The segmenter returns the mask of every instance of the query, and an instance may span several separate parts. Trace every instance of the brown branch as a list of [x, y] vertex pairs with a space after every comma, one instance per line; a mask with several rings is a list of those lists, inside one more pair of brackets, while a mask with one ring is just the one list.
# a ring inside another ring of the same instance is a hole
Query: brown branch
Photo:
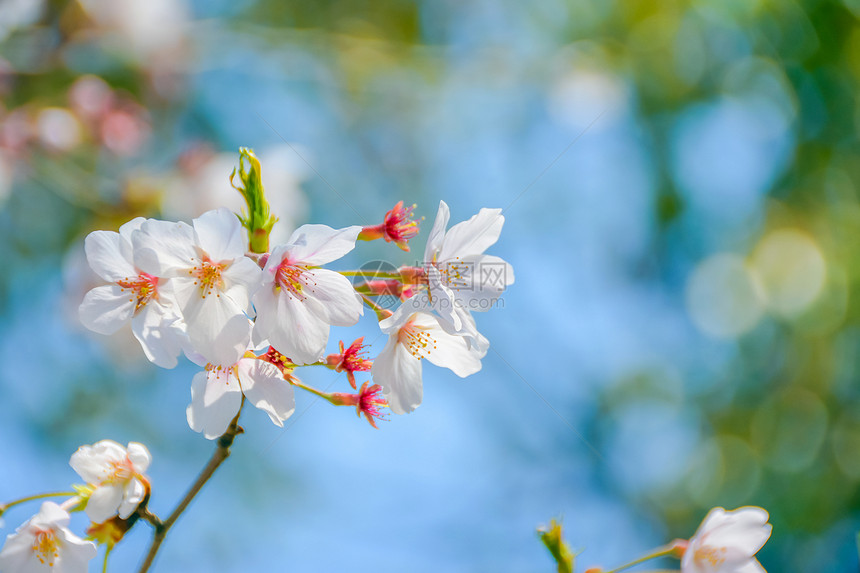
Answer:
[[[163, 522], [147, 511], [147, 516], [142, 516], [154, 527], [155, 531], [152, 542], [144, 561], [137, 573], [146, 573], [150, 568], [160, 548], [170, 529], [222, 463], [229, 457], [231, 447], [236, 436], [244, 431], [238, 424], [239, 417], [241, 413], [241, 406], [239, 411], [224, 434], [217, 439], [217, 447], [209, 461], [184, 497], [169, 516]], [[244, 405], [244, 395], [242, 401]]]

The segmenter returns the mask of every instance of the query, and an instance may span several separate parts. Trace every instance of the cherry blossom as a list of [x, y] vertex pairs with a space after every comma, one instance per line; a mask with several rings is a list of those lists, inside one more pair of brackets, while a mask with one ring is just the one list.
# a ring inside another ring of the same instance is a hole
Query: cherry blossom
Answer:
[[217, 364], [233, 364], [242, 356], [250, 341], [252, 308], [249, 297], [259, 286], [261, 272], [256, 263], [244, 255], [247, 243], [247, 239], [238, 218], [226, 208], [205, 213], [193, 221], [193, 227], [181, 223], [147, 220], [133, 236], [135, 264], [149, 274], [170, 278], [178, 305], [182, 314], [191, 346], [209, 362]]
[[772, 527], [768, 522], [769, 515], [764, 509], [757, 507], [743, 507], [733, 511], [726, 511], [722, 508], [718, 507], [711, 510], [689, 542], [682, 559], [681, 566], [682, 573], [764, 573], [764, 570], [754, 556], [771, 535]]
[[67, 511], [55, 503], [49, 501], [43, 503], [39, 512], [17, 529], [15, 533], [9, 535], [0, 553], [0, 571], [7, 573], [44, 573], [48, 571], [55, 573], [86, 573], [88, 569], [88, 562], [96, 556], [97, 550], [93, 542], [83, 540], [72, 533], [68, 528], [70, 517]]
[[257, 314], [254, 332], [257, 340], [267, 339], [269, 343], [297, 364], [317, 363], [324, 353], [331, 326], [353, 326], [364, 312], [361, 297], [355, 292], [349, 280], [337, 272], [316, 267], [338, 259], [353, 249], [361, 227], [355, 226], [337, 230], [325, 225], [304, 225], [294, 232], [287, 244], [274, 248], [265, 265], [263, 284], [253, 299]]
[[284, 377], [280, 368], [268, 361], [254, 356], [249, 353], [234, 364], [227, 366], [207, 364], [204, 370], [194, 376], [191, 389], [192, 400], [186, 411], [188, 423], [192, 430], [203, 433], [207, 439], [215, 439], [224, 433], [241, 408], [243, 394], [254, 406], [268, 414], [273, 423], [279, 426], [295, 411], [295, 401], [293, 387]]
[[131, 441], [126, 448], [111, 440], [102, 440], [93, 445], [82, 446], [71, 456], [70, 466], [94, 489], [87, 502], [85, 512], [94, 523], [101, 523], [115, 516], [126, 519], [134, 512], [149, 493], [149, 482], [145, 473], [151, 462], [151, 455], [144, 445]]
[[371, 372], [374, 381], [380, 384], [391, 409], [395, 414], [404, 414], [412, 411], [422, 403], [423, 394], [421, 360], [425, 358], [435, 365], [448, 368], [462, 378], [481, 370], [481, 360], [486, 353], [486, 339], [480, 338], [481, 344], [470, 345], [464, 336], [449, 333], [441, 327], [439, 317], [425, 312], [393, 314], [379, 323], [382, 332], [389, 335], [387, 344], [374, 361]]
[[441, 200], [436, 219], [430, 233], [424, 254], [426, 290], [421, 290], [414, 296], [405, 301], [398, 312], [407, 313], [423, 310], [433, 310], [441, 319], [440, 325], [449, 333], [466, 335], [469, 344], [483, 344], [486, 340], [478, 334], [473, 321], [469, 319], [472, 310], [479, 311], [489, 310], [508, 285], [514, 283], [514, 273], [511, 265], [498, 257], [483, 253], [498, 240], [504, 221], [501, 209], [483, 209], [466, 221], [456, 224], [446, 231], [450, 214], [448, 206]]
[[144, 222], [144, 218], [136, 218], [120, 227], [119, 233], [108, 231], [96, 231], [88, 235], [85, 241], [85, 250], [90, 267], [102, 278], [112, 284], [94, 288], [88, 292], [79, 308], [81, 322], [89, 329], [104, 335], [112, 334], [130, 320], [133, 333], [141, 345], [148, 359], [161, 367], [173, 368], [181, 351], [184, 337], [184, 326], [174, 299], [172, 286], [167, 280], [140, 270], [134, 263], [132, 243], [132, 236]]

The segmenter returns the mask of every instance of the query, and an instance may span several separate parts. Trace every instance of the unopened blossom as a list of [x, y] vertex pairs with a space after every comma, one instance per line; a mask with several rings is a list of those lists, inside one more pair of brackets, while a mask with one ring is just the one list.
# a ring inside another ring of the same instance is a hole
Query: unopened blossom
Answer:
[[437, 366], [448, 368], [462, 378], [481, 370], [481, 361], [489, 344], [481, 337], [480, 344], [469, 344], [464, 336], [448, 333], [440, 325], [440, 318], [426, 312], [415, 312], [410, 314], [393, 315], [379, 322], [382, 332], [389, 335], [387, 344], [374, 361], [371, 372], [374, 381], [382, 386], [384, 394], [392, 411], [398, 415], [413, 411], [422, 402], [423, 393], [421, 361], [425, 358]]
[[225, 208], [205, 213], [193, 221], [193, 227], [181, 223], [147, 220], [133, 237], [135, 265], [148, 273], [170, 279], [178, 306], [185, 322], [187, 335], [193, 349], [209, 362], [217, 364], [233, 364], [241, 357], [250, 342], [253, 311], [250, 301], [251, 294], [259, 287], [261, 272], [257, 264], [245, 255], [247, 237], [236, 215]]
[[243, 394], [254, 406], [268, 414], [273, 423], [279, 426], [295, 411], [295, 401], [293, 387], [284, 377], [280, 369], [269, 361], [258, 358], [249, 353], [232, 365], [219, 365], [207, 364], [204, 370], [193, 377], [191, 390], [192, 400], [186, 411], [188, 423], [192, 430], [203, 433], [207, 439], [215, 439], [224, 433], [241, 408]]
[[266, 340], [297, 365], [318, 362], [324, 353], [331, 326], [350, 326], [356, 324], [363, 312], [362, 301], [347, 278], [337, 272], [317, 267], [340, 258], [353, 249], [361, 228], [357, 226], [336, 230], [324, 225], [304, 225], [294, 232], [287, 244], [273, 249], [265, 265], [263, 284], [253, 299], [257, 314], [254, 330], [256, 340]]
[[184, 327], [173, 294], [172, 285], [165, 279], [156, 274], [150, 274], [135, 266], [131, 236], [144, 224], [145, 218], [136, 218], [120, 227], [119, 233], [108, 231], [96, 231], [89, 234], [85, 241], [85, 250], [90, 267], [103, 279], [111, 284], [94, 288], [88, 292], [79, 308], [81, 322], [89, 329], [104, 335], [111, 335], [130, 320], [133, 334], [140, 343], [148, 359], [161, 367], [172, 368], [177, 364], [177, 358], [181, 351], [184, 337]]
[[754, 556], [771, 536], [772, 527], [768, 522], [769, 515], [764, 509], [757, 507], [743, 507], [733, 511], [728, 511], [718, 507], [710, 511], [688, 544], [681, 561], [681, 569], [683, 573], [761, 573], [765, 571]]
[[401, 200], [391, 210], [386, 213], [383, 223], [377, 225], [364, 227], [359, 237], [362, 240], [371, 240], [382, 238], [387, 242], [393, 242], [404, 251], [410, 251], [408, 241], [419, 234], [419, 221], [413, 218], [413, 212], [416, 206], [404, 207]]
[[39, 512], [7, 537], [5, 544], [0, 552], [0, 570], [4, 573], [83, 573], [88, 572], [88, 563], [97, 555], [97, 548], [93, 542], [83, 540], [68, 529], [70, 518], [69, 513], [54, 502], [47, 501], [43, 503]]
[[450, 213], [445, 201], [440, 201], [437, 217], [431, 230], [425, 250], [423, 279], [427, 288], [404, 302], [402, 314], [422, 310], [432, 310], [440, 317], [442, 325], [448, 332], [465, 335], [470, 344], [481, 344], [482, 340], [474, 328], [474, 322], [468, 319], [472, 310], [483, 311], [489, 310], [508, 285], [514, 283], [514, 273], [511, 265], [498, 257], [483, 253], [497, 241], [503, 227], [504, 219], [500, 209], [482, 209], [470, 219], [456, 224], [446, 231]]
[[340, 353], [329, 355], [326, 359], [326, 364], [337, 372], [346, 371], [349, 383], [354, 390], [356, 387], [354, 372], [359, 371], [369, 371], [372, 365], [372, 361], [366, 357], [366, 348], [363, 342], [364, 337], [360, 337], [354, 341], [349, 347], [345, 349], [343, 341], [339, 342]]
[[70, 465], [87, 484], [94, 488], [87, 502], [85, 512], [94, 523], [102, 523], [116, 515], [125, 520], [133, 513], [149, 494], [149, 482], [145, 473], [151, 462], [151, 456], [145, 445], [131, 441], [126, 448], [111, 440], [102, 440], [93, 445], [82, 446], [71, 456]]

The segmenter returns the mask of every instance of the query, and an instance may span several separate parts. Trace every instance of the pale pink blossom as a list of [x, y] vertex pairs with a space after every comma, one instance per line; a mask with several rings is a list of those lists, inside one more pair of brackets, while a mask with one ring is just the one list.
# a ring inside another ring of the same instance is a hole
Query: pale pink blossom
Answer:
[[339, 273], [318, 267], [341, 257], [353, 249], [361, 227], [355, 226], [337, 230], [324, 225], [304, 225], [295, 231], [286, 245], [274, 247], [265, 266], [263, 284], [253, 299], [257, 314], [254, 330], [256, 341], [266, 340], [296, 364], [308, 364], [320, 360], [324, 353], [331, 326], [350, 326], [356, 324], [363, 312], [362, 302], [349, 280]]
[[15, 533], [9, 535], [0, 553], [0, 571], [6, 573], [87, 573], [88, 563], [98, 554], [94, 542], [84, 540], [72, 533], [68, 528], [70, 517], [67, 511], [55, 503], [48, 501], [43, 503], [39, 512], [33, 517], [18, 528]]
[[250, 342], [253, 311], [249, 296], [259, 287], [261, 270], [256, 263], [246, 256], [247, 236], [236, 215], [224, 208], [205, 213], [193, 221], [193, 227], [181, 223], [147, 220], [133, 236], [135, 265], [148, 273], [170, 279], [176, 301], [185, 322], [187, 335], [193, 349], [213, 364], [233, 364], [241, 357]]
[[132, 242], [132, 236], [144, 223], [144, 218], [135, 218], [120, 227], [119, 233], [108, 231], [96, 231], [89, 234], [85, 241], [85, 250], [90, 267], [103, 279], [111, 284], [94, 288], [88, 292], [79, 308], [79, 317], [86, 327], [100, 334], [111, 335], [127, 322], [131, 322], [132, 331], [142, 347], [148, 359], [161, 367], [170, 368], [175, 366], [185, 338], [184, 327], [174, 297], [172, 286], [162, 275], [148, 273], [135, 266]]
[[768, 522], [769, 515], [764, 509], [757, 507], [743, 507], [733, 511], [726, 511], [718, 506], [710, 511], [694, 535], [689, 541], [681, 562], [682, 573], [765, 573], [755, 556], [771, 535], [772, 527]]
[[441, 326], [437, 316], [424, 312], [416, 312], [411, 314], [394, 315], [379, 322], [382, 332], [389, 335], [387, 344], [373, 362], [371, 372], [374, 382], [381, 385], [386, 399], [392, 411], [397, 414], [404, 414], [412, 411], [422, 403], [423, 389], [421, 361], [425, 358], [435, 365], [447, 368], [462, 378], [479, 371], [481, 367], [481, 360], [486, 353], [486, 338], [479, 344], [469, 344], [464, 336], [447, 333]]
[[101, 523], [116, 516], [125, 519], [131, 515], [149, 493], [149, 481], [145, 474], [151, 462], [151, 456], [145, 445], [131, 441], [126, 448], [111, 440], [102, 440], [93, 445], [82, 446], [71, 456], [70, 465], [86, 483], [94, 488], [87, 502], [85, 512], [94, 523]]
[[483, 253], [498, 240], [504, 223], [504, 217], [501, 209], [481, 209], [479, 213], [467, 220], [454, 225], [446, 231], [450, 215], [449, 209], [445, 201], [440, 201], [436, 219], [429, 235], [424, 255], [424, 276], [426, 287], [417, 291], [415, 295], [406, 300], [397, 312], [405, 314], [422, 310], [432, 311], [440, 317], [440, 324], [448, 333], [465, 335], [469, 344], [484, 344], [487, 340], [480, 336], [471, 317], [471, 311], [485, 311], [491, 309], [509, 284], [514, 283], [514, 271], [510, 264], [498, 257]]
[[279, 426], [295, 411], [295, 401], [293, 387], [284, 377], [280, 369], [274, 365], [249, 353], [231, 366], [207, 364], [204, 370], [194, 376], [191, 389], [192, 400], [186, 411], [188, 423], [192, 430], [203, 433], [207, 439], [215, 439], [224, 433], [240, 409], [243, 395], [257, 408], [268, 414], [273, 423]]

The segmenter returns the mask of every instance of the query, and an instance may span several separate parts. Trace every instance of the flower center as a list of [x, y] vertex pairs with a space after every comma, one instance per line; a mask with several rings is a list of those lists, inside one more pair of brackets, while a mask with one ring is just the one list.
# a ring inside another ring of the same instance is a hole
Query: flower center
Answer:
[[304, 288], [310, 288], [312, 283], [311, 275], [306, 267], [292, 264], [286, 259], [278, 266], [275, 275], [275, 284], [274, 288], [276, 293], [281, 290], [285, 291], [287, 294], [296, 298], [301, 301], [308, 297], [304, 292]]
[[157, 288], [159, 278], [145, 273], [141, 273], [134, 279], [127, 277], [117, 282], [123, 292], [129, 289], [132, 293], [132, 297], [128, 300], [135, 303], [135, 315], [151, 300], [158, 297]]
[[54, 562], [59, 556], [59, 541], [56, 537], [55, 533], [53, 529], [43, 530], [37, 528], [34, 532], [34, 538], [32, 546], [32, 550], [40, 562], [43, 564], [47, 563], [50, 567], [54, 567]]
[[109, 462], [112, 470], [103, 483], [121, 483], [130, 481], [135, 475], [134, 467], [127, 455], [123, 460]]
[[709, 563], [712, 567], [717, 567], [725, 561], [726, 547], [719, 547], [705, 546], [699, 548], [695, 551], [694, 558], [695, 561], [700, 563], [705, 562]]
[[413, 316], [401, 329], [398, 334], [398, 343], [402, 344], [411, 354], [420, 360], [431, 352], [431, 348], [436, 350], [436, 341], [425, 327], [415, 325]]
[[[204, 258], [188, 272], [195, 278], [194, 284], [199, 286], [202, 299], [216, 291], [223, 289], [224, 283], [222, 277], [222, 272], [226, 269], [227, 265], [212, 262], [208, 258]], [[216, 296], [220, 297], [220, 293], [216, 292]]]
[[231, 383], [231, 374], [238, 379], [238, 369], [237, 365], [227, 366], [215, 365], [208, 363], [205, 368], [209, 373], [206, 379], [210, 382], [219, 382], [229, 386]]

